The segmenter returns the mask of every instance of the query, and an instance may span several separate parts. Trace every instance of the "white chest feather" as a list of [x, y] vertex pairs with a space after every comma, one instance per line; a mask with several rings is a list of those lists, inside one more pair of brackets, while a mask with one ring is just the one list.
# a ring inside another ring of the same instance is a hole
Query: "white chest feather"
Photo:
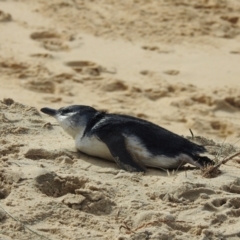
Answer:
[[77, 137], [75, 141], [76, 145], [76, 148], [82, 152], [83, 152], [89, 155], [98, 157], [109, 160], [113, 160], [112, 156], [106, 144], [97, 139], [95, 136], [90, 136], [92, 137], [86, 137], [80, 138], [82, 137]]

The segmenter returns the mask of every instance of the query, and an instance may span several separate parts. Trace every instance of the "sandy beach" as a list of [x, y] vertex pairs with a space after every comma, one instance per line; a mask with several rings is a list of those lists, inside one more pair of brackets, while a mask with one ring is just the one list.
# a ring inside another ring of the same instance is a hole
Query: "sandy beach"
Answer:
[[213, 178], [204, 177], [200, 169], [189, 166], [173, 171], [150, 169], [144, 174], [127, 172], [118, 168], [115, 163], [86, 155], [76, 150], [73, 139], [65, 133], [55, 120], [41, 113], [40, 108], [45, 107], [58, 108], [74, 104], [88, 105], [100, 110], [131, 115], [150, 121], [182, 136], [190, 136], [190, 128], [199, 144], [206, 145], [211, 159], [218, 161], [238, 151], [240, 146], [240, 3], [236, 0], [211, 0], [203, 1], [169, 0], [149, 1], [137, 0], [124, 1], [40, 0], [0, 0], [0, 240], [26, 240], [34, 239], [69, 240], [92, 239], [113, 240], [155, 240], [190, 239], [197, 240], [240, 239], [240, 156], [235, 157], [220, 167], [220, 173]]

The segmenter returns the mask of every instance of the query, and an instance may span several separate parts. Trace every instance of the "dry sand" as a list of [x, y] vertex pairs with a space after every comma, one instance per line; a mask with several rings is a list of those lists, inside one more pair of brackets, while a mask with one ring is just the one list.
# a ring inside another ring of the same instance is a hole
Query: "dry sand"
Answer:
[[149, 120], [181, 135], [189, 135], [189, 127], [197, 135], [207, 137], [220, 144], [213, 146], [210, 152], [223, 158], [221, 143], [231, 143], [239, 148], [240, 128], [240, 4], [238, 0], [161, 0], [157, 1], [145, 0], [116, 1], [46, 0], [0, 0], [0, 187], [0, 240], [42, 239], [60, 240], [95, 239], [203, 239], [240, 239], [240, 161], [239, 156], [220, 167], [222, 173], [214, 178], [202, 178], [200, 170], [190, 168], [169, 173], [150, 168], [145, 175], [125, 172], [112, 163], [77, 152], [72, 141], [52, 119], [40, 114], [38, 108], [45, 107], [57, 108], [72, 104], [84, 104], [113, 112], [129, 114]]

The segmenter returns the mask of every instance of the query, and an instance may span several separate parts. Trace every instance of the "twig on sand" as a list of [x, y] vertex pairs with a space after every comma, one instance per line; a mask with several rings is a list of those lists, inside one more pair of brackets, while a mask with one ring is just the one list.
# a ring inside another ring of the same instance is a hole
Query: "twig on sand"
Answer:
[[218, 165], [221, 166], [219, 165], [224, 164], [233, 158], [239, 155], [240, 155], [240, 152], [238, 152], [234, 154], [228, 157], [227, 157], [221, 161]]
[[208, 178], [216, 177], [220, 172], [219, 167], [223, 164], [227, 163], [227, 162], [235, 157], [240, 155], [240, 152], [236, 152], [238, 153], [235, 153], [230, 156], [225, 158], [216, 164], [217, 165], [211, 166], [206, 167], [208, 168], [203, 169], [202, 176]]
[[120, 231], [121, 229], [122, 228], [123, 228], [127, 230], [129, 232], [127, 232], [128, 234], [132, 233], [136, 233], [136, 231], [145, 227], [153, 225], [160, 223], [186, 223], [185, 221], [181, 221], [177, 220], [174, 221], [170, 220], [165, 220], [159, 219], [154, 221], [146, 223], [145, 223], [139, 226], [132, 230], [131, 227], [129, 227], [126, 221], [122, 223], [124, 223], [124, 225], [121, 225], [119, 228]]
[[190, 133], [191, 133], [192, 139], [194, 139], [194, 135], [191, 129], [189, 129]]
[[131, 226], [130, 228], [125, 220], [123, 223], [125, 225], [121, 225], [119, 228], [120, 231], [122, 228], [123, 228], [127, 230], [128, 232], [126, 233], [137, 233], [135, 231], [131, 229]]
[[11, 214], [0, 204], [0, 206], [4, 212], [8, 215], [13, 219], [21, 224], [24, 228], [28, 229], [28, 230], [36, 235], [37, 235], [41, 238], [49, 240], [52, 240], [38, 233], [30, 228], [24, 224], [19, 220], [16, 218]]

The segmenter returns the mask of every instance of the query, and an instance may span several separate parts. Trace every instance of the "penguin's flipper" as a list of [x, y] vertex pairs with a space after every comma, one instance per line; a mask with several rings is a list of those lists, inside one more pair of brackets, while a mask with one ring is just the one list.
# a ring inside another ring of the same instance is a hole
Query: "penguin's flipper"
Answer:
[[145, 172], [146, 170], [143, 164], [142, 164], [134, 158], [126, 147], [124, 135], [123, 137], [121, 134], [112, 134], [106, 135], [106, 132], [103, 136], [100, 135], [100, 139], [106, 144], [116, 163], [119, 167], [127, 171], [134, 172]]

